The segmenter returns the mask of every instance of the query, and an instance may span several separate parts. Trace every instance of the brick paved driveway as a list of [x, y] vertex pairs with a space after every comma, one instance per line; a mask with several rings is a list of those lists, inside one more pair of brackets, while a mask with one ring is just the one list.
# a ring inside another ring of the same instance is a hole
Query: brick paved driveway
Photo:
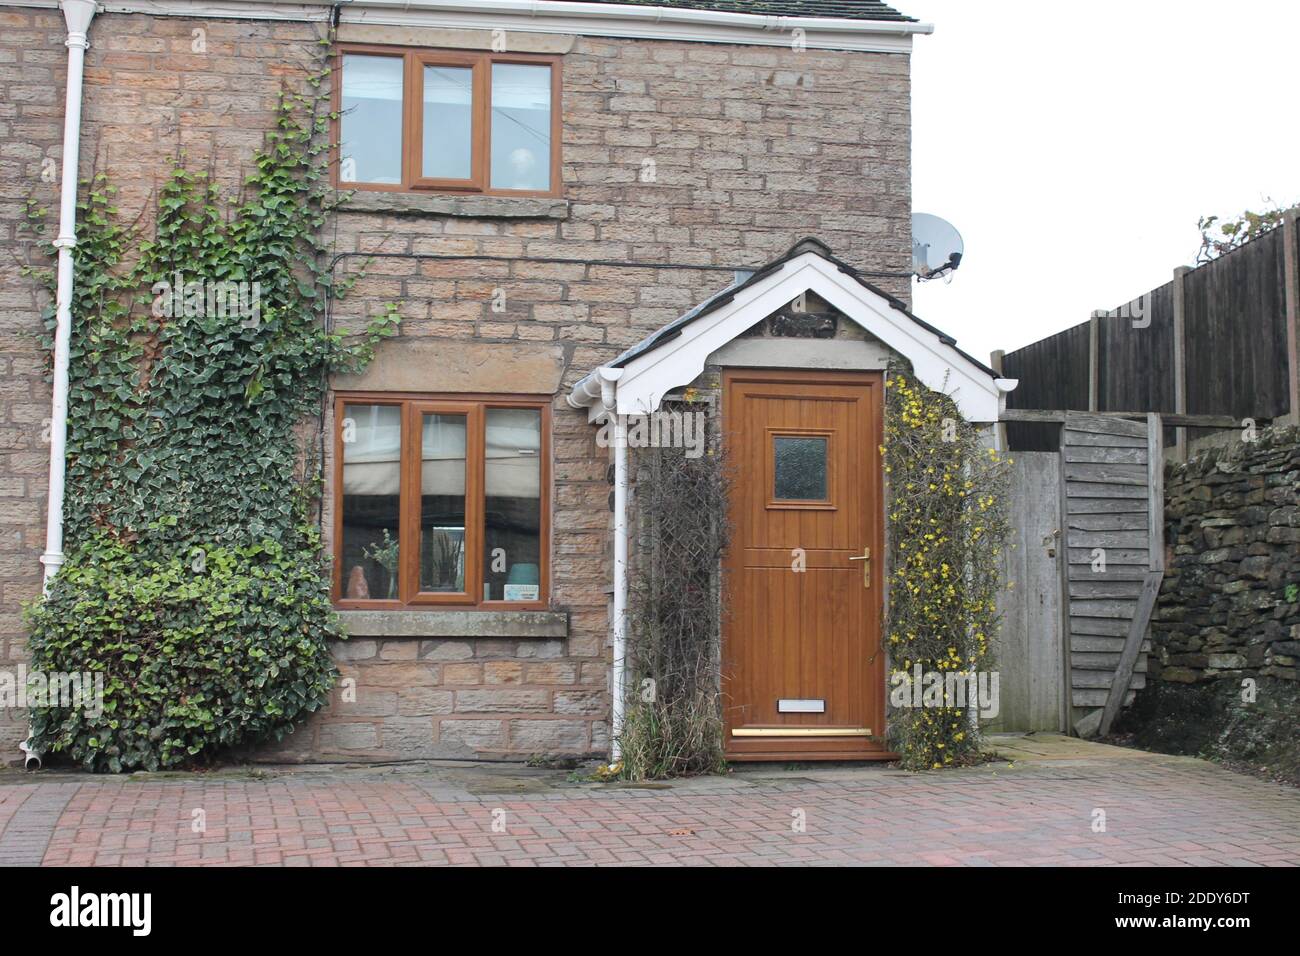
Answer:
[[[664, 864], [709, 865], [836, 864], [1295, 865], [1300, 862], [1300, 791], [1243, 776], [1197, 760], [1106, 750], [1080, 756], [1016, 759], [943, 774], [911, 775], [883, 766], [815, 768], [747, 767], [729, 776], [641, 788], [570, 782], [563, 773], [514, 766], [410, 765], [394, 768], [322, 768], [107, 778], [68, 773], [0, 773], [0, 864], [91, 865], [391, 865], [448, 864], [517, 865]], [[1105, 832], [1093, 832], [1098, 811], [1105, 811]]]

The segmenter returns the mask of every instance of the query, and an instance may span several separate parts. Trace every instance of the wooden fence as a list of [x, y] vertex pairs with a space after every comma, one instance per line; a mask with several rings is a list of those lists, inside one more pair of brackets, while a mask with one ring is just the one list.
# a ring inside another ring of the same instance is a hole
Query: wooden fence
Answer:
[[[1280, 227], [1197, 269], [1178, 268], [1171, 281], [1116, 309], [1013, 352], [994, 354], [993, 361], [1005, 376], [1021, 383], [1008, 397], [1008, 408], [1223, 415], [1262, 422], [1300, 412], [1300, 362], [1297, 351], [1297, 310], [1300, 306], [1300, 260], [1297, 256], [1297, 210], [1291, 210]], [[1046, 451], [1060, 447], [1058, 429], [1049, 424], [1009, 423], [1006, 427], [1010, 449]], [[1199, 429], [1170, 429], [1163, 439], [1185, 451], [1187, 438], [1200, 436]]]
[[1146, 422], [1133, 422], [1113, 417], [1066, 413], [1061, 437], [1062, 503], [1066, 557], [1064, 614], [1066, 625], [1073, 726], [1083, 735], [1091, 735], [1103, 721], [1100, 709], [1115, 705], [1106, 729], [1122, 704], [1130, 703], [1135, 691], [1144, 687], [1149, 619], [1163, 571], [1163, 466], [1159, 420], [1152, 414]]

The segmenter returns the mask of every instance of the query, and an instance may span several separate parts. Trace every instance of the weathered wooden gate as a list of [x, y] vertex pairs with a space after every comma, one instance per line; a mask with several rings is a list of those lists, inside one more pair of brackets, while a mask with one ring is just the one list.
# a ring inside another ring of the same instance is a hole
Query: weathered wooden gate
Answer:
[[1060, 560], [1061, 456], [1054, 452], [1022, 452], [1012, 455], [1010, 517], [1015, 545], [1004, 550], [1004, 575], [1013, 587], [1003, 592], [998, 603], [1002, 618], [997, 651], [1000, 702], [998, 716], [984, 724], [987, 731], [1067, 731], [1068, 721], [1064, 693], [1065, 650], [1063, 644]]
[[1107, 730], [1121, 706], [1128, 704], [1145, 680], [1148, 625], [1163, 573], [1163, 456], [1160, 417], [1152, 413], [1143, 422], [1115, 416], [1065, 412], [1054, 413], [1061, 425], [1060, 453], [1025, 452], [1013, 453], [1012, 512], [1016, 546], [1007, 557], [1007, 577], [1016, 584], [1000, 603], [1003, 616], [999, 651], [1001, 715], [988, 729], [1014, 731], [1071, 729], [1084, 736]]

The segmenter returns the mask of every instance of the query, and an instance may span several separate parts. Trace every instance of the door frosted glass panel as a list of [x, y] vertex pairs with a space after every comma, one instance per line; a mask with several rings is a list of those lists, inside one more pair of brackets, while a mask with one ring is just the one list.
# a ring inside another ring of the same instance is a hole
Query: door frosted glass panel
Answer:
[[491, 67], [491, 185], [493, 189], [549, 191], [551, 182], [551, 70], [550, 66], [498, 63]]
[[821, 437], [777, 436], [773, 439], [774, 483], [773, 497], [777, 500], [823, 501], [827, 499], [827, 439]]
[[343, 451], [342, 540], [339, 545], [342, 563], [342, 596], [346, 599], [397, 599], [398, 544], [400, 503], [401, 412], [396, 405], [345, 404], [340, 424]]
[[540, 599], [541, 489], [540, 484], [541, 411], [534, 409], [490, 408], [486, 413], [484, 600], [536, 601]]
[[421, 432], [421, 485], [419, 589], [424, 592], [460, 593], [465, 590], [466, 443], [467, 429], [465, 414], [423, 413]]
[[343, 57], [340, 132], [340, 182], [377, 184], [400, 184], [402, 179], [403, 117], [403, 59], [396, 57], [374, 56], [350, 54]]
[[467, 67], [426, 66], [423, 71], [422, 174], [424, 178], [463, 180], [472, 176], [472, 115], [473, 71]]

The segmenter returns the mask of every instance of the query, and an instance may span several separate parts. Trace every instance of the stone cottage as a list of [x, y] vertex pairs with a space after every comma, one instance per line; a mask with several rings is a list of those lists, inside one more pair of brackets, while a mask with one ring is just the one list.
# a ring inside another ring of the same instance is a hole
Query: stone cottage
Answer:
[[[365, 275], [333, 320], [346, 332], [380, 302], [398, 302], [403, 327], [362, 374], [334, 379], [326, 422], [324, 533], [333, 561], [333, 596], [352, 639], [335, 649], [340, 668], [354, 690], [266, 755], [289, 760], [607, 754], [621, 694], [621, 619], [627, 595], [627, 416], [655, 413], [666, 393], [716, 373], [729, 437], [744, 460], [744, 536], [733, 545], [737, 609], [725, 638], [736, 666], [727, 745], [733, 757], [879, 757], [884, 671], [855, 650], [879, 639], [883, 503], [878, 452], [883, 371], [891, 355], [907, 357], [924, 383], [950, 391], [971, 421], [994, 421], [1008, 384], [908, 311], [911, 251], [909, 57], [913, 37], [931, 29], [876, 0], [771, 0], [760, 7], [733, 1], [361, 0], [337, 4], [307, 0], [124, 0], [100, 11], [88, 0], [0, 3], [0, 217], [12, 244], [32, 190], [58, 195], [61, 148], [80, 139], [64, 168], [112, 175], [124, 211], [143, 212], [177, 154], [203, 163], [232, 192], [270, 124], [281, 84], [302, 80], [321, 39], [335, 25], [336, 185], [355, 194], [326, 226], [341, 274], [365, 265]], [[41, 593], [41, 560], [57, 569], [61, 545], [49, 518], [51, 405], [36, 292], [5, 260], [0, 331], [0, 519], [7, 544], [0, 562], [0, 667], [25, 659], [20, 605]], [[788, 595], [784, 617], [770, 613], [765, 572], [796, 541], [810, 542], [811, 593]], [[21, 713], [0, 716], [0, 745], [11, 754], [25, 734]], [[609, 448], [597, 426], [612, 418], [618, 438]]]

